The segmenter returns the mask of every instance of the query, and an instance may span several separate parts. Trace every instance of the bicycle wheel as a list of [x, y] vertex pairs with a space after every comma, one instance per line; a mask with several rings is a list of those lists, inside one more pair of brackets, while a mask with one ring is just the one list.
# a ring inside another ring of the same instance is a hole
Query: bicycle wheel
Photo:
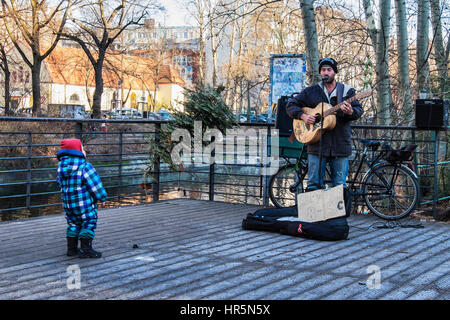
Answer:
[[400, 165], [383, 164], [376, 167], [372, 170], [370, 170], [363, 181], [362, 192], [364, 196], [365, 202], [368, 207], [374, 214], [383, 219], [388, 220], [397, 220], [408, 216], [415, 208], [419, 201], [419, 185], [413, 173], [405, 167]]
[[288, 165], [279, 169], [277, 173], [272, 176], [269, 183], [269, 196], [272, 202], [275, 206], [280, 208], [284, 207], [288, 207], [296, 205], [295, 193], [290, 192], [289, 187], [297, 183], [300, 178], [302, 182], [297, 186], [298, 192], [303, 192], [306, 187], [305, 182], [306, 184], [305, 174], [299, 178], [294, 164], [288, 164]]

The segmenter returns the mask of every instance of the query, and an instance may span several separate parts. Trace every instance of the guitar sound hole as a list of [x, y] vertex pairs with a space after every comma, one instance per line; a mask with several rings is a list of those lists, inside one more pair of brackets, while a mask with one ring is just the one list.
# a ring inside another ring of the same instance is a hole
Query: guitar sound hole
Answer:
[[315, 119], [315, 123], [317, 123], [321, 122], [322, 117], [321, 116], [320, 114], [316, 114], [315, 117], [316, 121]]

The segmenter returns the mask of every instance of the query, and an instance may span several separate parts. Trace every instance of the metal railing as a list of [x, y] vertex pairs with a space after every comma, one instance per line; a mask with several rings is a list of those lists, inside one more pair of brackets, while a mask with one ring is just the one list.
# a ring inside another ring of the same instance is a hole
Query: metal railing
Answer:
[[[64, 138], [75, 137], [82, 139], [88, 155], [88, 161], [92, 163], [100, 175], [108, 194], [107, 206], [129, 205], [179, 197], [269, 205], [266, 188], [269, 177], [263, 174], [266, 165], [262, 159], [261, 151], [258, 147], [257, 163], [240, 163], [234, 160], [223, 164], [194, 164], [185, 166], [182, 171], [173, 171], [158, 159], [150, 172], [152, 179], [147, 181], [143, 175], [150, 162], [148, 144], [150, 139], [159, 139], [159, 133], [164, 121], [152, 121], [143, 119], [123, 120], [106, 120], [109, 124], [107, 132], [102, 132], [104, 119], [91, 119], [87, 120], [40, 118], [14, 118], [0, 117], [0, 220], [7, 220], [19, 217], [39, 216], [63, 211], [60, 194], [56, 182], [57, 161], [55, 156], [59, 148], [59, 141]], [[447, 184], [439, 178], [449, 176], [449, 161], [440, 155], [448, 148], [448, 143], [439, 141], [439, 132], [433, 132], [425, 138], [413, 127], [391, 127], [355, 125], [352, 127], [355, 153], [360, 147], [357, 139], [364, 138], [368, 139], [375, 138], [392, 143], [395, 146], [404, 145], [411, 142], [419, 145], [414, 161], [421, 185], [421, 206], [434, 208], [439, 202], [450, 198], [447, 190], [441, 189]], [[266, 134], [269, 148], [272, 124], [240, 124], [245, 128], [255, 128]], [[279, 152], [285, 152], [290, 149], [291, 156], [296, 154], [298, 147], [285, 143]], [[234, 150], [225, 152], [225, 157], [236, 159], [240, 155]], [[250, 154], [247, 147], [243, 155], [247, 160]], [[30, 129], [29, 123], [34, 123], [35, 130]]]

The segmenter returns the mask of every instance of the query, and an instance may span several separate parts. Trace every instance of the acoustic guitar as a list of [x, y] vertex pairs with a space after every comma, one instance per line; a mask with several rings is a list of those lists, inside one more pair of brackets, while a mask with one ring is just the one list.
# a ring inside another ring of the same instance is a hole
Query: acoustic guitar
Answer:
[[[315, 108], [310, 108], [306, 107], [302, 108], [304, 113], [315, 116], [316, 120], [315, 124], [308, 124], [299, 119], [293, 119], [293, 130], [297, 140], [305, 144], [313, 144], [320, 140], [323, 131], [331, 130], [336, 126], [336, 117], [335, 112], [339, 110], [341, 105], [345, 102], [338, 103], [335, 107], [323, 102], [318, 104]], [[350, 103], [354, 101], [365, 98], [371, 95], [372, 91], [370, 90], [366, 90], [344, 101]], [[322, 106], [323, 108], [323, 130], [321, 129], [322, 113]]]

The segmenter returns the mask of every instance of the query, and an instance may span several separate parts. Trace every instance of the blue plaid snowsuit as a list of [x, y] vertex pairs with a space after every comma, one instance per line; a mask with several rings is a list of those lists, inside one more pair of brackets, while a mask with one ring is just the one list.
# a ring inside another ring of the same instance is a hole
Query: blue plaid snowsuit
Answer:
[[57, 171], [57, 183], [61, 189], [62, 199], [68, 225], [66, 232], [66, 237], [73, 237], [94, 239], [97, 222], [97, 202], [105, 202], [107, 195], [99, 176], [92, 164], [86, 161], [83, 153], [79, 151], [70, 149], [63, 149], [58, 152], [57, 157], [60, 160]]

